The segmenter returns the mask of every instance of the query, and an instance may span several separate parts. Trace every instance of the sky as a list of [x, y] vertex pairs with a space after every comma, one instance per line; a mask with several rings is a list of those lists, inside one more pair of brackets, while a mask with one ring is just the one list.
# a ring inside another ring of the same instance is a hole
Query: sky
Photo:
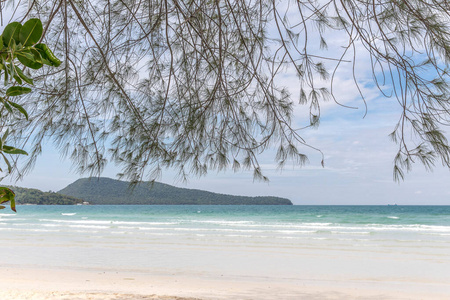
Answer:
[[[321, 156], [313, 151], [309, 157], [309, 163], [303, 167], [286, 166], [282, 171], [278, 171], [269, 154], [263, 156], [261, 160], [264, 174], [270, 179], [269, 183], [254, 181], [250, 171], [236, 172], [219, 172], [211, 171], [207, 176], [199, 178], [193, 177], [187, 182], [177, 181], [175, 172], [167, 169], [158, 181], [184, 188], [199, 189], [226, 194], [256, 196], [270, 195], [288, 198], [295, 204], [304, 205], [383, 205], [391, 204], [406, 205], [450, 205], [450, 191], [447, 186], [450, 176], [449, 170], [437, 165], [433, 172], [428, 172], [419, 164], [414, 165], [412, 171], [406, 175], [404, 182], [394, 182], [392, 174], [393, 158], [396, 153], [396, 146], [388, 137], [395, 123], [389, 122], [392, 118], [389, 111], [369, 109], [368, 115], [363, 119], [350, 113], [341, 107], [332, 108], [324, 117], [319, 128], [307, 133], [307, 141], [322, 150], [325, 157], [325, 168], [320, 165]], [[36, 188], [46, 191], [58, 191], [82, 176], [73, 171], [70, 161], [62, 159], [60, 155], [51, 145], [47, 145], [33, 170], [21, 181], [13, 184], [19, 186]], [[113, 178], [121, 170], [109, 164], [101, 176]], [[6, 179], [4, 184], [10, 184]]]
[[[200, 189], [214, 192], [237, 195], [256, 196], [268, 195], [289, 198], [294, 204], [303, 205], [385, 205], [389, 204], [408, 205], [450, 205], [449, 170], [437, 164], [432, 172], [426, 171], [422, 165], [415, 164], [412, 171], [405, 176], [405, 180], [399, 183], [393, 180], [393, 160], [398, 147], [387, 136], [392, 132], [399, 117], [400, 108], [395, 99], [384, 98], [381, 94], [370, 82], [371, 75], [367, 57], [362, 56], [357, 65], [357, 73], [366, 97], [368, 111], [365, 117], [365, 106], [352, 82], [351, 66], [344, 66], [336, 76], [335, 93], [341, 103], [358, 107], [358, 109], [349, 109], [332, 102], [323, 103], [321, 123], [317, 129], [306, 129], [301, 133], [309, 144], [321, 150], [325, 158], [325, 167], [321, 165], [321, 155], [314, 151], [308, 151], [309, 163], [303, 167], [286, 166], [282, 171], [278, 170], [273, 161], [271, 153], [262, 154], [260, 158], [264, 174], [269, 177], [270, 183], [254, 181], [251, 171], [242, 171], [235, 173], [231, 171], [221, 172], [210, 171], [208, 175], [200, 178], [193, 177], [187, 182], [177, 181], [175, 172], [166, 169], [158, 181], [184, 188]], [[84, 177], [74, 171], [69, 160], [62, 158], [55, 148], [49, 144], [43, 150], [43, 154], [39, 157], [34, 170], [18, 182], [12, 182], [8, 179], [4, 179], [3, 184], [11, 184], [23, 187], [36, 188], [46, 191], [58, 191], [79, 178]], [[283, 82], [293, 93], [293, 99], [297, 98], [298, 82], [294, 74], [286, 73]], [[296, 104], [294, 123], [305, 124], [307, 107]], [[115, 178], [120, 169], [109, 164], [101, 176]], [[342, 44], [341, 36], [331, 36], [329, 43]], [[363, 49], [357, 49], [358, 53], [363, 53]]]

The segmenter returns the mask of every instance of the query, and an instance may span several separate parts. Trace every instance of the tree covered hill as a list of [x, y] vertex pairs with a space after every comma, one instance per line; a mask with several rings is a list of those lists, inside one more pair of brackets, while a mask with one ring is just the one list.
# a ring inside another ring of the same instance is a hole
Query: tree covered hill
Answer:
[[53, 192], [44, 192], [37, 189], [26, 188], [20, 187], [10, 187], [16, 195], [15, 199], [16, 199], [17, 204], [26, 204], [49, 205], [74, 205], [84, 202], [81, 199], [65, 195], [60, 194]]
[[291, 201], [285, 198], [267, 196], [261, 197], [256, 197], [236, 196], [214, 193], [200, 190], [180, 188], [165, 184], [156, 182], [152, 183], [147, 182], [143, 182], [131, 189], [128, 182], [116, 180], [108, 178], [85, 178], [78, 180], [59, 191], [60, 194], [76, 197], [94, 204], [140, 204], [163, 205], [268, 205], [292, 205]]

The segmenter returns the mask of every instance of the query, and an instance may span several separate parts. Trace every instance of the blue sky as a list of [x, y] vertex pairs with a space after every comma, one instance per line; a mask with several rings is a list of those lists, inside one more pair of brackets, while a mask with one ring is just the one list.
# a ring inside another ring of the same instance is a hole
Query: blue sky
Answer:
[[[270, 153], [262, 154], [260, 160], [264, 172], [270, 179], [270, 183], [253, 182], [252, 172], [219, 172], [211, 171], [207, 176], [200, 178], [193, 177], [186, 183], [177, 181], [175, 173], [170, 170], [166, 170], [159, 181], [182, 187], [201, 189], [215, 192], [239, 195], [271, 195], [289, 198], [296, 204], [377, 204], [381, 205], [397, 203], [415, 205], [421, 204], [450, 205], [450, 191], [447, 184], [450, 178], [449, 170], [437, 164], [433, 172], [428, 172], [419, 164], [414, 165], [411, 173], [407, 174], [404, 182], [394, 183], [392, 174], [393, 160], [397, 148], [388, 136], [393, 130], [399, 116], [400, 108], [396, 100], [384, 98], [371, 82], [371, 75], [368, 57], [364, 55], [364, 50], [357, 48], [358, 60], [356, 73], [365, 95], [368, 107], [367, 117], [363, 118], [365, 111], [364, 105], [353, 83], [351, 72], [351, 64], [344, 65], [336, 75], [334, 91], [338, 101], [346, 105], [359, 107], [355, 110], [342, 107], [333, 102], [322, 103], [322, 115], [321, 124], [318, 129], [306, 129], [301, 133], [309, 144], [320, 149], [325, 154], [325, 167], [321, 166], [321, 154], [307, 149], [310, 163], [301, 168], [287, 165], [283, 171], [277, 171]], [[2, 183], [55, 191], [59, 190], [82, 176], [72, 170], [69, 159], [62, 160], [59, 154], [50, 144], [43, 149], [43, 155], [38, 159], [35, 169], [20, 182], [13, 183], [7, 179]], [[291, 90], [294, 101], [298, 98], [298, 79], [288, 71], [283, 77], [283, 83]], [[296, 105], [294, 124], [301, 128], [308, 122], [307, 107]], [[346, 40], [341, 36], [335, 34], [329, 37], [330, 54], [333, 46], [339, 48]], [[114, 178], [119, 169], [109, 164], [102, 176]], [[328, 82], [317, 81], [326, 87]]]

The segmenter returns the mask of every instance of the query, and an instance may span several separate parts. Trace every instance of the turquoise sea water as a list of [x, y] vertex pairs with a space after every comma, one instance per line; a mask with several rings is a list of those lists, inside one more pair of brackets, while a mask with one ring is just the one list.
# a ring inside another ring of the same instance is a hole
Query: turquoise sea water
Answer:
[[18, 214], [5, 210], [0, 213], [1, 265], [38, 267], [46, 266], [110, 270], [130, 270], [140, 272], [190, 274], [202, 276], [264, 276], [282, 278], [304, 278], [307, 271], [309, 278], [342, 278], [360, 277], [381, 280], [389, 274], [390, 281], [411, 279], [417, 282], [448, 282], [450, 278], [450, 206], [131, 206], [18, 206]]
[[376, 237], [414, 234], [418, 237], [425, 238], [431, 236], [450, 236], [450, 206], [174, 206], [106, 205], [104, 206], [18, 206], [18, 214], [6, 210], [0, 211], [0, 228], [2, 233], [9, 232], [84, 232], [110, 234], [115, 233], [132, 234], [143, 233], [170, 233], [190, 231], [194, 234], [226, 235], [238, 232], [250, 236], [266, 235], [273, 237], [280, 237], [325, 236], [335, 234], [365, 234]]

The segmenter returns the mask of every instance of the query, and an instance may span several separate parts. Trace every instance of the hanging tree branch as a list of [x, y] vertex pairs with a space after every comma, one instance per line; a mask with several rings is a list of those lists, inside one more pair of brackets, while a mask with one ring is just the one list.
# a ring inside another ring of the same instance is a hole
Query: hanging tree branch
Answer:
[[[33, 153], [37, 153], [46, 137], [53, 140], [73, 158], [82, 171], [99, 174], [107, 158], [123, 166], [123, 176], [136, 182], [146, 174], [153, 178], [165, 167], [177, 168], [182, 179], [191, 174], [204, 175], [208, 169], [221, 170], [228, 167], [253, 169], [255, 178], [265, 179], [258, 161], [258, 154], [272, 148], [276, 150], [275, 159], [281, 167], [290, 159], [302, 166], [307, 160], [307, 149], [315, 149], [302, 138], [302, 129], [319, 126], [322, 102], [330, 98], [339, 103], [343, 100], [333, 91], [333, 82], [341, 68], [352, 69], [354, 83], [365, 106], [364, 92], [361, 88], [356, 69], [359, 57], [369, 57], [374, 84], [383, 96], [396, 98], [402, 109], [391, 138], [398, 143], [398, 152], [394, 160], [394, 178], [400, 179], [416, 159], [431, 168], [437, 159], [450, 168], [450, 149], [442, 127], [449, 125], [448, 72], [450, 57], [449, 4], [442, 0], [392, 0], [386, 1], [338, 0], [318, 1], [234, 0], [218, 1], [196, 0], [83, 0], [79, 1], [48, 0], [34, 2], [28, 15], [38, 17], [47, 22], [44, 39], [68, 59], [58, 72], [43, 70], [37, 84], [39, 90], [27, 99], [26, 105], [33, 118], [32, 123], [23, 123], [19, 131], [24, 138], [34, 130], [35, 142]], [[295, 123], [293, 93], [300, 93], [300, 104], [307, 105], [310, 115], [307, 126], [300, 130]], [[283, 86], [285, 72], [297, 73], [299, 85], [298, 91]], [[334, 34], [342, 37], [343, 44], [331, 49], [327, 39]]]

